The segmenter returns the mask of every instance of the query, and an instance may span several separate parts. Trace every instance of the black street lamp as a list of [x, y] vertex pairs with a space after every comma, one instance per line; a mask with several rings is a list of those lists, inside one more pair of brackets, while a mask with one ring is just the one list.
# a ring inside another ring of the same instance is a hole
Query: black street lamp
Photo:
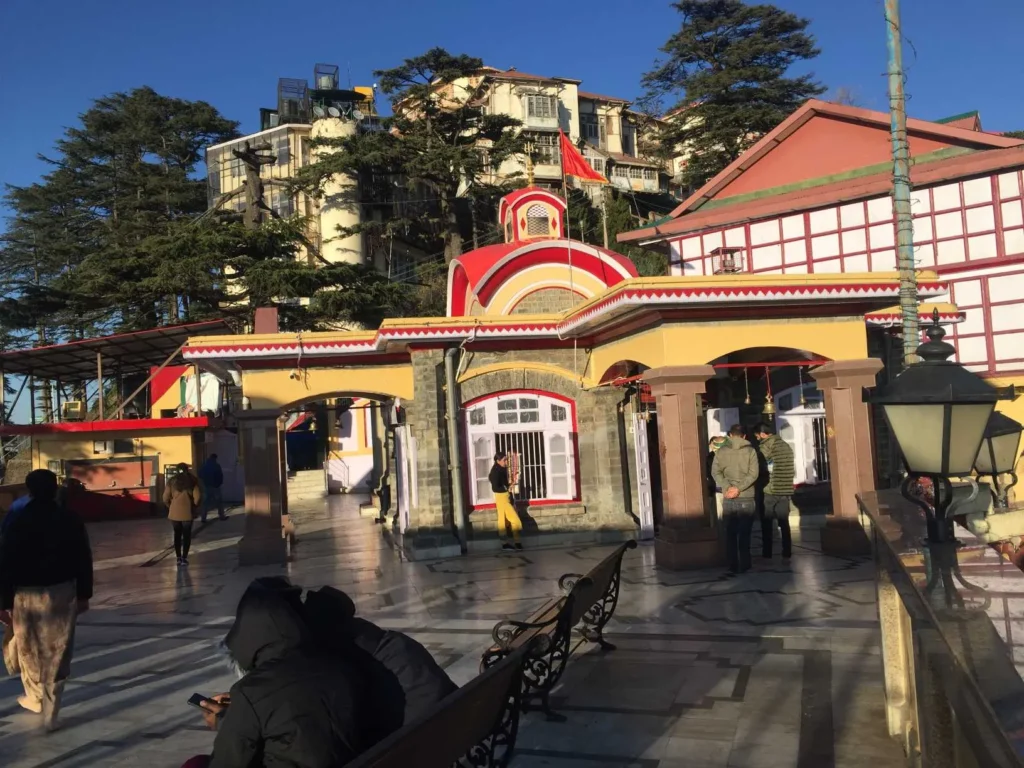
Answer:
[[[998, 401], [1015, 399], [1013, 387], [996, 388], [962, 366], [948, 360], [956, 350], [943, 340], [945, 332], [939, 325], [939, 317], [937, 309], [927, 333], [928, 341], [918, 347], [919, 362], [909, 366], [887, 385], [863, 392], [865, 402], [880, 405], [903, 455], [908, 474], [903, 490], [904, 497], [926, 508], [929, 540], [934, 542], [952, 539], [952, 520], [946, 517], [954, 495], [949, 477], [970, 476], [974, 467], [987, 425]], [[910, 482], [923, 476], [932, 480], [935, 504], [927, 505], [910, 494]]]
[[[1018, 422], [998, 412], [993, 412], [984, 431], [983, 441], [974, 465], [977, 475], [992, 476], [992, 494], [995, 505], [1005, 508], [1008, 506], [1008, 490], [1017, 484], [1016, 465], [1020, 452], [1020, 443], [1024, 427]], [[1012, 481], [1003, 488], [999, 487], [998, 476], [1008, 474]]]

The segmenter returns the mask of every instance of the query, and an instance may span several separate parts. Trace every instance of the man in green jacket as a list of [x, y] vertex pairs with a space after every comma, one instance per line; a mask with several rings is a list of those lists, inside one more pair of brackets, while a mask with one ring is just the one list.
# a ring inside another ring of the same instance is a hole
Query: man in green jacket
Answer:
[[750, 569], [750, 551], [751, 531], [756, 510], [755, 501], [755, 484], [759, 475], [759, 465], [756, 450], [744, 437], [743, 426], [735, 425], [729, 431], [726, 442], [716, 452], [712, 468], [712, 474], [717, 486], [723, 489], [723, 513], [726, 535], [726, 552], [730, 573], [742, 573]]
[[762, 519], [762, 555], [769, 560], [772, 556], [774, 528], [773, 522], [778, 521], [782, 544], [782, 557], [787, 560], [792, 554], [791, 532], [789, 522], [790, 504], [794, 489], [795, 467], [793, 448], [776, 434], [771, 426], [760, 422], [755, 428], [755, 436], [759, 443], [759, 450], [767, 465], [769, 477], [764, 489], [764, 515]]

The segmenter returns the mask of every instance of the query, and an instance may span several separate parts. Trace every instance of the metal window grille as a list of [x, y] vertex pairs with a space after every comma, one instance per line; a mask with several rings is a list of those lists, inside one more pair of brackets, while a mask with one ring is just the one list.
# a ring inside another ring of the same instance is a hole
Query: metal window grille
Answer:
[[518, 492], [515, 499], [525, 501], [546, 498], [548, 481], [546, 467], [546, 453], [544, 433], [540, 431], [508, 432], [494, 434], [495, 450], [514, 456], [515, 460], [509, 462], [518, 468]]
[[527, 235], [544, 235], [548, 234], [550, 230], [548, 222], [548, 211], [544, 205], [536, 204], [529, 207], [527, 211]]
[[831, 478], [830, 466], [827, 445], [827, 431], [826, 420], [824, 416], [813, 418], [812, 426], [815, 472], [818, 482], [828, 482]]

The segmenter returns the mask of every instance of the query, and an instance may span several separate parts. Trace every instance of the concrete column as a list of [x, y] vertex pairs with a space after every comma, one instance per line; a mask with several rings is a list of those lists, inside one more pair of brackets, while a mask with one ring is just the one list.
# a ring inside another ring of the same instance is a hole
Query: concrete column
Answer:
[[241, 462], [244, 469], [246, 519], [244, 533], [238, 547], [239, 565], [244, 566], [285, 563], [287, 555], [287, 545], [282, 533], [283, 494], [279, 445], [279, 413], [275, 410], [243, 411], [237, 414], [241, 449]]
[[862, 397], [863, 388], [875, 386], [877, 373], [882, 367], [881, 360], [868, 359], [829, 362], [810, 372], [824, 396], [827, 431], [827, 447], [831, 470], [832, 512], [822, 532], [822, 546], [824, 551], [835, 554], [869, 554], [870, 548], [859, 522], [859, 511], [855, 495], [875, 490], [875, 474], [869, 410]]
[[715, 375], [712, 366], [664, 367], [648, 371], [644, 377], [657, 401], [659, 448], [662, 482], [663, 519], [655, 543], [656, 564], [673, 570], [705, 568], [724, 564], [724, 551], [717, 532], [706, 515], [706, 446], [702, 445], [699, 426], [702, 411], [699, 396], [706, 391], [706, 381]]

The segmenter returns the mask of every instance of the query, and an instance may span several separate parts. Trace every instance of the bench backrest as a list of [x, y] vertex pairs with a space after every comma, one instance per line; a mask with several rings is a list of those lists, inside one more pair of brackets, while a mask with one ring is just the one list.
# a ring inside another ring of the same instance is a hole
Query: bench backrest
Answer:
[[595, 604], [603, 598], [610, 583], [619, 571], [622, 558], [626, 549], [636, 548], [636, 542], [631, 540], [621, 545], [599, 563], [574, 585], [570, 593], [573, 599], [571, 607], [572, 612], [570, 626], [575, 627]]
[[449, 768], [494, 732], [505, 730], [506, 743], [514, 744], [518, 722], [523, 657], [527, 650], [527, 645], [517, 650], [444, 699], [435, 712], [403, 727], [347, 765], [353, 768]]

